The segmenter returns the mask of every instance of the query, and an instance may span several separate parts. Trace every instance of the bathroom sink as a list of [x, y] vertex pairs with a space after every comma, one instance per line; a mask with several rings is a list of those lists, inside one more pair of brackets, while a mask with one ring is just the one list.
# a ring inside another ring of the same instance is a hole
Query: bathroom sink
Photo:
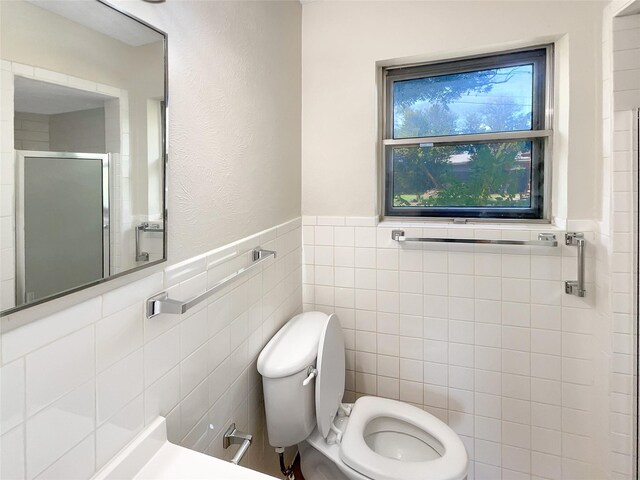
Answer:
[[211, 480], [215, 479], [236, 480], [274, 480], [275, 477], [269, 476], [247, 468], [170, 443], [167, 438], [165, 417], [158, 417], [93, 477], [93, 480]]

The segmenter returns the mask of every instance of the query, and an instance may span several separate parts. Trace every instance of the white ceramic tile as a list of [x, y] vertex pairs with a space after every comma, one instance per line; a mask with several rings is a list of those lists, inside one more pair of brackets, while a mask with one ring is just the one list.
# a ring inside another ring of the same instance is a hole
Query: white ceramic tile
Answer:
[[315, 226], [314, 229], [315, 245], [334, 246], [334, 228], [330, 226]]
[[144, 323], [141, 309], [139, 305], [133, 305], [133, 306], [109, 316], [96, 323], [96, 367], [99, 372], [103, 370], [132, 352], [142, 346], [143, 342], [143, 331]]
[[372, 248], [354, 248], [354, 266], [364, 268], [376, 268], [376, 250]]
[[25, 468], [24, 428], [20, 426], [0, 436], [0, 476], [4, 479], [21, 479], [26, 477]]
[[397, 270], [399, 266], [399, 255], [397, 249], [378, 249], [376, 254], [377, 256], [376, 265], [378, 269]]
[[[456, 320], [474, 321], [475, 312], [474, 310], [475, 306], [474, 300], [471, 298], [449, 297], [448, 302], [448, 306], [449, 318]], [[425, 314], [427, 313], [425, 304]]]
[[506, 302], [513, 302], [530, 303], [530, 280], [519, 278], [512, 278], [502, 283], [502, 299]]
[[143, 391], [143, 359], [142, 350], [140, 349], [112, 366], [97, 376], [96, 380], [97, 420], [99, 426]]
[[399, 399], [399, 380], [396, 378], [392, 378], [381, 376], [377, 376], [377, 396], [394, 399]]
[[180, 339], [178, 327], [173, 327], [175, 328], [158, 337], [144, 346], [144, 371], [145, 387], [151, 384], [178, 364], [180, 360]]
[[94, 326], [89, 326], [52, 343], [26, 356], [26, 403], [27, 415], [33, 414], [76, 387], [92, 378], [95, 372]]
[[334, 232], [334, 246], [353, 247], [355, 244], [355, 236], [354, 227], [335, 227]]
[[[474, 348], [473, 353], [473, 363], [465, 366], [473, 366], [479, 369], [498, 372], [502, 371], [502, 350], [498, 348], [475, 346], [476, 347], [466, 346], [469, 347]], [[453, 347], [454, 344], [450, 345]]]
[[93, 431], [95, 427], [95, 386], [94, 381], [90, 381], [69, 393], [49, 407], [28, 420], [26, 424], [26, 444], [27, 476], [32, 479]]
[[382, 321], [380, 325], [381, 329], [377, 327], [377, 316], [375, 311], [363, 310], [357, 310], [355, 316], [355, 327], [357, 330], [372, 331], [378, 331], [382, 333], [397, 333], [397, 318], [396, 321], [396, 329], [386, 327], [386, 320], [392, 318], [393, 314], [380, 314]]
[[160, 415], [166, 417], [169, 412], [177, 405], [180, 400], [180, 371], [178, 366], [170, 371], [147, 388], [144, 392], [144, 401], [145, 423], [147, 424]]
[[186, 396], [199, 384], [205, 380], [209, 371], [207, 362], [210, 355], [209, 347], [206, 344], [197, 349], [189, 356], [180, 363], [180, 388], [181, 396]]
[[96, 464], [97, 468], [101, 468], [106, 463], [138, 433], [144, 428], [144, 409], [142, 396], [138, 396], [98, 429], [96, 432]]
[[99, 319], [101, 315], [101, 298], [97, 297], [46, 317], [21, 327], [2, 334], [2, 348], [3, 362], [8, 362], [63, 337], [92, 323]]
[[[434, 340], [424, 340], [424, 352], [423, 357], [425, 361], [446, 364], [448, 363], [448, 342], [444, 341]], [[431, 383], [425, 380], [426, 383]], [[448, 384], [445, 381], [444, 385]], [[425, 374], [426, 377], [426, 371]]]
[[64, 455], [52, 465], [35, 478], [38, 480], [68, 480], [71, 471], [76, 478], [89, 478], [95, 473], [95, 439], [93, 434], [91, 434]]
[[207, 267], [207, 258], [204, 256], [200, 256], [171, 266], [166, 269], [164, 277], [165, 286], [168, 287], [174, 286], [199, 274], [204, 273]]
[[354, 245], [357, 247], [376, 247], [376, 228], [372, 227], [355, 227], [354, 236]]
[[132, 305], [145, 300], [149, 297], [162, 291], [163, 285], [163, 272], [157, 272], [143, 279], [108, 292], [103, 295], [102, 313], [104, 317], [124, 309]]
[[207, 319], [208, 313], [206, 308], [202, 308], [184, 320], [179, 326], [180, 344], [180, 356], [183, 359], [190, 355], [193, 351], [204, 343], [208, 338], [208, 324]]
[[25, 399], [25, 374], [24, 359], [20, 359], [4, 365], [0, 369], [0, 404], [2, 407], [0, 410], [0, 434], [4, 434], [21, 423], [24, 419]]

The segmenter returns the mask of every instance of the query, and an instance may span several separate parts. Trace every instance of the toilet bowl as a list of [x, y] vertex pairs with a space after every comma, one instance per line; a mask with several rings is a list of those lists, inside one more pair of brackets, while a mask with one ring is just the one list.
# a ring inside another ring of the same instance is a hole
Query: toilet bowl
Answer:
[[291, 319], [264, 348], [258, 360], [258, 369], [263, 377], [263, 383], [268, 434], [271, 445], [278, 448], [299, 444], [302, 470], [306, 480], [339, 480], [343, 479], [370, 480], [460, 480], [466, 478], [468, 459], [466, 451], [459, 437], [444, 423], [429, 413], [411, 405], [394, 400], [370, 396], [361, 397], [353, 404], [341, 404], [344, 391], [345, 369], [344, 339], [336, 314], [328, 316], [320, 312], [306, 312]]
[[[351, 479], [361, 480], [370, 479], [382, 480], [445, 479], [465, 479], [467, 471], [467, 454], [461, 441], [449, 427], [431, 414], [411, 405], [392, 400], [364, 395], [353, 404], [349, 417], [337, 417], [336, 428], [343, 432], [340, 444], [332, 437], [325, 439], [316, 428], [300, 447], [302, 470], [306, 480]], [[335, 468], [327, 468], [327, 461], [331, 462]]]

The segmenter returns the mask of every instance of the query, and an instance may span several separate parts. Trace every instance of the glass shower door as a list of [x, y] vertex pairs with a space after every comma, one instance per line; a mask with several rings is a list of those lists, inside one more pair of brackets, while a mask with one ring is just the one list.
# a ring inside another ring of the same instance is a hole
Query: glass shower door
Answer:
[[108, 154], [92, 154], [37, 152], [18, 152], [17, 239], [18, 272], [16, 288], [16, 303], [30, 302], [104, 278], [109, 275], [109, 235]]

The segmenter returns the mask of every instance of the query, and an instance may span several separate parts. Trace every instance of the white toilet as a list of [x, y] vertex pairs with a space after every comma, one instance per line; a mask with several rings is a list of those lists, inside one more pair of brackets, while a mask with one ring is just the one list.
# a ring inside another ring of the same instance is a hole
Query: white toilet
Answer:
[[338, 480], [342, 479], [375, 480], [460, 480], [466, 478], [468, 459], [465, 448], [458, 436], [444, 423], [432, 415], [414, 406], [393, 400], [369, 396], [360, 397], [354, 404], [342, 404], [345, 382], [345, 356], [343, 335], [337, 316], [316, 312], [306, 312], [295, 317], [282, 327], [265, 347], [258, 358], [258, 370], [262, 376], [269, 442], [273, 447], [286, 447], [298, 444], [301, 456], [301, 467], [306, 480]]

